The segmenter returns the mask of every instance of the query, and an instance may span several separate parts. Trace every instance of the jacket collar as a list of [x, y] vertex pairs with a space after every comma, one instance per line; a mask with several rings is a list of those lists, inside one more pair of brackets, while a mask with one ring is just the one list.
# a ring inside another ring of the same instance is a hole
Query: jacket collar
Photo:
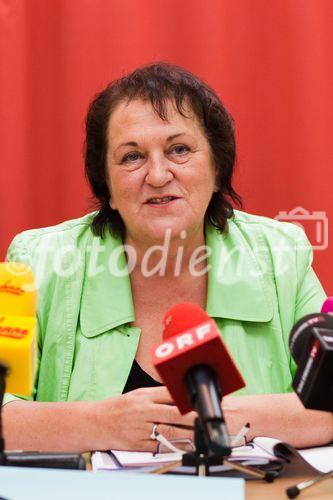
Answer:
[[[210, 316], [214, 317], [244, 321], [261, 322], [269, 322], [274, 314], [267, 283], [254, 253], [234, 222], [230, 221], [227, 232], [221, 236], [213, 227], [208, 225], [206, 229], [206, 243], [211, 249], [211, 254], [207, 261], [210, 267], [208, 274], [207, 312]], [[126, 271], [126, 259], [122, 249], [122, 241], [108, 234], [103, 241], [91, 235], [86, 252], [85, 274], [81, 301], [80, 322], [82, 333], [87, 337], [92, 337], [106, 331], [135, 320], [134, 308], [132, 299], [130, 279]], [[117, 261], [116, 272], [110, 272], [110, 263]], [[100, 249], [96, 255], [96, 248]]]

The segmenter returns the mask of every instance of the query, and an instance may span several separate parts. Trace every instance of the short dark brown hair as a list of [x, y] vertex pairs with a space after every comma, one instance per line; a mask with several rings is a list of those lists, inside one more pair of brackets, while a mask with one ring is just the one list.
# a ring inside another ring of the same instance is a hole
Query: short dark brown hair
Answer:
[[92, 232], [102, 238], [107, 228], [115, 235], [125, 236], [125, 226], [118, 211], [110, 208], [109, 201], [110, 197], [107, 176], [106, 160], [107, 154], [107, 130], [110, 117], [117, 104], [123, 101], [129, 102], [134, 99], [149, 100], [158, 116], [167, 121], [166, 108], [167, 101], [172, 100], [180, 114], [186, 117], [186, 107], [188, 103], [202, 126], [210, 146], [218, 173], [219, 190], [213, 193], [205, 215], [205, 221], [208, 221], [221, 232], [225, 230], [227, 221], [233, 214], [232, 201], [241, 207], [241, 198], [232, 187], [232, 178], [235, 166], [235, 139], [233, 119], [213, 89], [200, 79], [183, 68], [164, 62], [160, 62], [141, 67], [120, 79], [112, 82], [94, 98], [89, 107], [86, 119], [85, 171], [94, 196], [98, 203], [98, 210], [92, 222]]

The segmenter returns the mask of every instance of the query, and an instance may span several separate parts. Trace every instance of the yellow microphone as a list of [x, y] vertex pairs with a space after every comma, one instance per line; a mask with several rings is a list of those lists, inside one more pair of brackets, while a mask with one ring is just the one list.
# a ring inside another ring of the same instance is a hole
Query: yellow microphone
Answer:
[[29, 396], [32, 390], [34, 381], [37, 356], [36, 333], [36, 317], [37, 293], [33, 274], [28, 265], [12, 262], [0, 263], [0, 364], [8, 368], [8, 374], [6, 382], [6, 391], [11, 393]]
[[82, 455], [73, 453], [5, 452], [5, 443], [2, 435], [1, 414], [1, 407], [4, 385], [4, 375], [9, 372], [6, 382], [6, 391], [16, 394], [30, 396], [33, 388], [37, 357], [36, 333], [37, 329], [36, 309], [37, 301], [37, 294], [33, 274], [30, 268], [23, 264], [11, 262], [0, 263], [0, 465], [28, 467], [38, 467], [76, 469], [86, 469], [86, 464]]

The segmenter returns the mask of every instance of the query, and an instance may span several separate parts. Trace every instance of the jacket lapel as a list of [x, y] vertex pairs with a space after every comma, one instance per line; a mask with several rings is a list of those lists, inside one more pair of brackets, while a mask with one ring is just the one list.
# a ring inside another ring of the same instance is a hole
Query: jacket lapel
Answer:
[[80, 318], [80, 324], [82, 332], [86, 337], [92, 337], [123, 324], [134, 321], [135, 316], [132, 299], [130, 279], [127, 273], [127, 264], [121, 240], [112, 237], [108, 232], [103, 240], [91, 234], [90, 241], [87, 248], [85, 262], [86, 260], [85, 276], [83, 285]]
[[206, 244], [211, 248], [211, 255], [208, 260], [210, 267], [208, 279], [207, 312], [210, 316], [244, 321], [261, 322], [269, 322], [273, 316], [273, 307], [270, 289], [256, 256], [236, 224], [231, 220], [228, 225], [228, 231], [221, 235], [209, 224], [206, 229]]

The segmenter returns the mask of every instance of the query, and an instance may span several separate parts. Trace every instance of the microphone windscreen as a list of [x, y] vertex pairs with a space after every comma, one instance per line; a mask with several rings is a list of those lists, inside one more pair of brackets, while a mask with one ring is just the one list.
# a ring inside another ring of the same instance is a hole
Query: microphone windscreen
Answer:
[[312, 313], [298, 320], [291, 330], [289, 338], [289, 345], [291, 354], [297, 365], [298, 364], [305, 349], [312, 336], [313, 332], [313, 328], [320, 328], [333, 329], [333, 316], [329, 314], [321, 313]]
[[0, 264], [0, 363], [8, 369], [8, 375], [6, 381], [6, 391], [11, 393], [30, 396], [33, 386], [35, 376], [37, 357], [36, 332], [37, 328], [36, 312], [37, 294], [32, 270], [24, 264], [7, 262]]
[[37, 352], [36, 337], [36, 319], [28, 316], [23, 317], [15, 316], [0, 316], [0, 363], [8, 368], [8, 375], [6, 381], [6, 392], [22, 395], [30, 396], [33, 386], [35, 376]]
[[36, 316], [37, 300], [37, 292], [33, 273], [30, 267], [26, 264], [13, 262], [4, 262], [0, 264], [0, 314], [15, 316]]
[[192, 303], [180, 303], [170, 308], [164, 316], [163, 321], [163, 339], [166, 340], [171, 337], [194, 327], [210, 319], [207, 313], [200, 307]]

